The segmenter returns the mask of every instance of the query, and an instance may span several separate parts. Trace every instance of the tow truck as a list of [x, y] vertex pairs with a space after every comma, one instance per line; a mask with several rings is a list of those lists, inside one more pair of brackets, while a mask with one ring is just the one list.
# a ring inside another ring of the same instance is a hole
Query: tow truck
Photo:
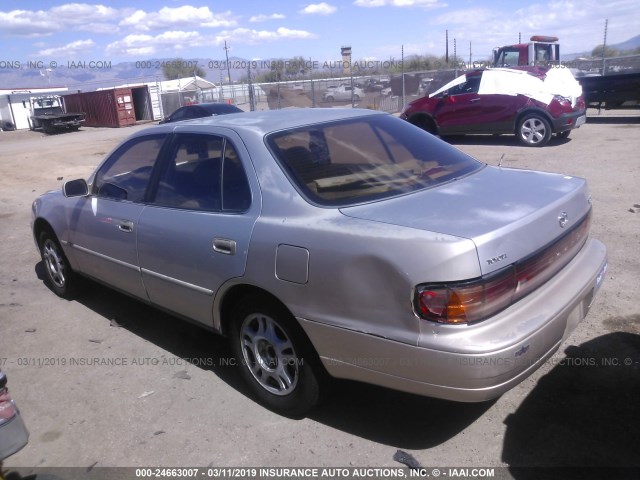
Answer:
[[608, 59], [610, 67], [601, 69], [595, 72], [591, 71], [586, 72], [578, 68], [580, 64], [578, 61], [566, 62], [560, 62], [560, 47], [558, 37], [538, 35], [530, 37], [530, 42], [500, 47], [493, 50], [493, 66], [514, 68], [532, 66], [551, 68], [571, 68], [577, 81], [581, 84], [586, 105], [593, 108], [618, 108], [630, 102], [636, 104], [640, 104], [640, 56], [636, 56], [636, 62], [630, 62], [628, 57], [619, 57], [626, 60], [618, 65], [614, 65], [616, 59]]
[[60, 130], [67, 130], [69, 131], [78, 130], [85, 119], [85, 113], [70, 113], [64, 111], [61, 97], [56, 95], [31, 97], [28, 102], [28, 106], [26, 100], [23, 101], [23, 106], [30, 109], [29, 125], [31, 130], [41, 129], [45, 133], [50, 134]]
[[560, 65], [560, 57], [558, 37], [535, 35], [530, 38], [530, 42], [519, 44], [500, 47], [493, 50], [493, 67], [538, 66], [547, 67], [553, 65]]

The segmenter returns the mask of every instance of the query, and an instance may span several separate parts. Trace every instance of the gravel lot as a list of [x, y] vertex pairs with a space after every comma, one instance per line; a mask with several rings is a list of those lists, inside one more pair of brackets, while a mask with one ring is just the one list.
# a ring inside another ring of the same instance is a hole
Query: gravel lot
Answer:
[[[30, 204], [39, 193], [60, 187], [63, 180], [86, 176], [119, 141], [147, 124], [121, 129], [84, 128], [78, 132], [48, 136], [31, 131], [0, 132], [0, 214], [2, 271], [0, 297], [0, 366], [7, 374], [12, 395], [20, 407], [31, 434], [29, 445], [5, 462], [5, 467], [202, 466], [402, 466], [392, 458], [398, 449], [405, 450], [426, 467], [607, 466], [640, 466], [640, 310], [637, 299], [640, 276], [640, 125], [637, 111], [589, 112], [589, 122], [566, 139], [540, 149], [520, 147], [513, 136], [451, 138], [453, 145], [487, 163], [496, 164], [504, 153], [503, 166], [560, 172], [589, 179], [594, 209], [592, 234], [608, 244], [610, 270], [592, 311], [555, 356], [534, 375], [496, 401], [480, 404], [460, 404], [424, 398], [350, 382], [337, 382], [331, 398], [304, 420], [291, 420], [269, 412], [249, 399], [234, 367], [223, 365], [229, 353], [223, 340], [96, 284], [77, 301], [60, 300], [42, 282], [42, 267], [29, 230]], [[126, 365], [100, 365], [104, 358], [125, 360]], [[520, 471], [511, 469], [509, 476], [519, 477]]]

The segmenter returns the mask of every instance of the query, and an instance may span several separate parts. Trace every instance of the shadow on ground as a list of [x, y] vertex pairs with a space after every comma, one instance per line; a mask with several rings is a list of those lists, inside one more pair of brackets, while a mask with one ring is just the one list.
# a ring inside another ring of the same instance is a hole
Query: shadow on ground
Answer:
[[[638, 478], [640, 462], [640, 337], [634, 327], [631, 332], [617, 332], [598, 337], [581, 345], [567, 348], [566, 357], [542, 378], [516, 411], [504, 420], [507, 427], [503, 447], [502, 460], [509, 465], [513, 478], [592, 478], [591, 473], [601, 478]], [[572, 467], [566, 470], [545, 470], [549, 467]], [[640, 328], [640, 316], [636, 315], [634, 324]], [[612, 467], [633, 468], [613, 471]], [[542, 471], [530, 467], [545, 467]], [[627, 329], [622, 321], [618, 326]]]
[[[527, 148], [537, 148], [535, 147], [529, 147], [524, 145], [518, 141], [515, 135], [451, 135], [447, 136], [442, 136], [441, 139], [453, 145], [466, 145], [489, 146], [502, 146]], [[543, 148], [549, 148], [561, 146], [571, 142], [571, 138], [558, 138], [553, 136]]]
[[332, 428], [364, 438], [374, 442], [399, 448], [417, 450], [432, 448], [445, 442], [457, 435], [483, 415], [496, 401], [491, 401], [480, 403], [458, 403], [413, 395], [361, 383], [345, 381], [335, 381], [330, 397], [318, 408], [311, 413], [309, 417]]
[[640, 124], [640, 109], [637, 116], [600, 116], [596, 113], [592, 115], [587, 117], [587, 124], [618, 124], [622, 125], [627, 124]]
[[[330, 382], [330, 392], [324, 403], [307, 416], [311, 419], [340, 430], [380, 443], [400, 448], [415, 449], [430, 448], [446, 441], [459, 433], [481, 416], [494, 403], [465, 404], [443, 401], [399, 392], [356, 382], [335, 380]], [[101, 316], [112, 325], [123, 328], [180, 358], [195, 360], [194, 366], [215, 373], [221, 380], [244, 395], [251, 398], [250, 392], [242, 380], [238, 369], [227, 361], [232, 357], [226, 339], [104, 286], [87, 280], [86, 287], [76, 300]], [[45, 277], [44, 266], [41, 262], [36, 265], [36, 273], [42, 281]]]

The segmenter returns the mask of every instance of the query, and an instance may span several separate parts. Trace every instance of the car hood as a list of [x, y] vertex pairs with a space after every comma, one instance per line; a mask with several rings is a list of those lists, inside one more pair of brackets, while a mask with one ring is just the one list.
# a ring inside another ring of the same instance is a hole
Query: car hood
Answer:
[[[541, 172], [487, 166], [476, 173], [434, 188], [374, 203], [342, 208], [341, 213], [351, 217], [471, 239], [475, 243], [483, 275], [487, 274], [528, 256], [541, 249], [566, 232], [590, 211], [590, 199], [585, 180], [577, 177]], [[559, 221], [566, 216], [567, 222]]]

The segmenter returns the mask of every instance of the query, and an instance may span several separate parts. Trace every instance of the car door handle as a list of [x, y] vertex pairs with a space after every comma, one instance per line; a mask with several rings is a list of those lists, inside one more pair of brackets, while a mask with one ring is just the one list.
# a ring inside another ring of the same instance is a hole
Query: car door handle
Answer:
[[118, 225], [119, 230], [127, 233], [131, 233], [133, 230], [134, 223], [131, 221], [121, 221]]
[[469, 102], [475, 102], [480, 101], [480, 98], [474, 98], [469, 100], [471, 101]]
[[219, 253], [230, 255], [234, 255], [236, 252], [236, 241], [230, 239], [218, 238], [213, 238], [213, 250]]

